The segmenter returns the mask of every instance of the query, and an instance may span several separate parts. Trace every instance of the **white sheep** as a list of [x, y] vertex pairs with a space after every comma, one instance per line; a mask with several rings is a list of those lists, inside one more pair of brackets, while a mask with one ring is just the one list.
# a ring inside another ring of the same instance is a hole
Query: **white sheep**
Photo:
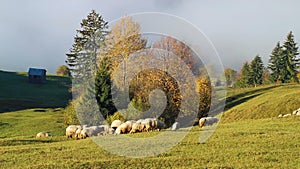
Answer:
[[294, 111], [293, 111], [292, 115], [299, 116], [300, 114], [300, 108], [298, 109]]
[[49, 133], [47, 132], [41, 132], [37, 134], [36, 137], [37, 138], [49, 137], [53, 136]]
[[128, 132], [129, 130], [128, 131], [129, 127], [128, 123], [123, 123], [118, 127], [117, 128], [115, 131], [115, 135], [124, 134]]
[[175, 122], [175, 124], [174, 122], [171, 128], [172, 131], [178, 130], [180, 127], [179, 122]]
[[138, 121], [134, 123], [133, 122], [132, 128], [130, 132], [131, 133], [142, 132], [144, 128], [144, 126], [140, 123], [142, 122]]
[[86, 129], [82, 129], [80, 132], [80, 139], [84, 139], [88, 137]]
[[157, 119], [155, 118], [147, 118], [144, 120], [149, 120], [150, 122], [150, 130], [155, 130], [157, 127]]
[[114, 130], [114, 129], [109, 126], [109, 125], [102, 125], [98, 126], [98, 129], [96, 129], [100, 132], [96, 135], [100, 136], [98, 135], [104, 135], [113, 134]]
[[111, 125], [111, 129], [112, 127], [115, 131], [117, 128], [118, 127], [122, 124], [122, 121], [120, 120], [114, 120]]
[[141, 121], [141, 126], [142, 124], [143, 128], [142, 130], [147, 132], [150, 131], [152, 123], [151, 119], [145, 119]]
[[127, 132], [126, 130], [127, 133], [131, 131], [133, 125], [136, 121], [133, 120], [130, 120], [125, 122], [128, 126], [127, 127]]
[[218, 122], [218, 119], [214, 117], [204, 117], [200, 119], [199, 122], [199, 126], [201, 129], [204, 125], [205, 126], [213, 125], [213, 124]]
[[66, 130], [66, 134], [67, 138], [72, 138], [75, 134], [77, 129], [81, 129], [83, 128], [79, 125], [71, 125], [67, 127]]
[[289, 117], [293, 115], [291, 114], [286, 114], [281, 117]]

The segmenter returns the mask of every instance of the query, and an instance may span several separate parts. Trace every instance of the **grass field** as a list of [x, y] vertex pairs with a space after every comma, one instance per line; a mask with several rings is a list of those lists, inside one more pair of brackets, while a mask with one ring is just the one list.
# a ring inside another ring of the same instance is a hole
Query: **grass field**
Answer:
[[[24, 74], [0, 72], [0, 77], [13, 78], [7, 81], [5, 85], [1, 85], [7, 90], [0, 89], [2, 102], [9, 101], [13, 98], [18, 100], [27, 99], [35, 102], [29, 106], [25, 104], [16, 108], [9, 106], [9, 111], [5, 111], [2, 104], [2, 113], [0, 113], [0, 168], [296, 168], [300, 168], [300, 117], [276, 118], [281, 113], [289, 113], [293, 110], [300, 107], [300, 85], [271, 86], [243, 89], [228, 89], [228, 97], [226, 105], [226, 110], [219, 125], [213, 135], [204, 144], [199, 144], [200, 129], [195, 126], [179, 144], [166, 152], [157, 156], [142, 158], [132, 158], [117, 156], [103, 149], [93, 142], [91, 138], [80, 140], [68, 139], [64, 137], [65, 129], [63, 125], [63, 108], [66, 103], [65, 98], [69, 99], [68, 87], [61, 87], [61, 82], [68, 83], [68, 79], [54, 76], [48, 77], [49, 83], [42, 86], [37, 94], [30, 92], [21, 93], [11, 90], [7, 85], [13, 85], [13, 87], [34, 90], [39, 90], [21, 80], [27, 80]], [[41, 131], [52, 132], [53, 138], [36, 139], [35, 134]], [[159, 134], [156, 132], [134, 134], [134, 137], [147, 137]], [[53, 103], [41, 104], [54, 98], [59, 99]], [[205, 131], [210, 129], [206, 127], [200, 130]]]
[[[1, 129], [0, 150], [0, 168], [23, 168], [28, 165], [32, 168], [207, 168], [300, 168], [300, 132], [300, 118], [296, 117], [279, 119], [280, 118], [271, 118], [255, 120], [246, 120], [223, 124], [219, 124], [218, 129], [206, 143], [202, 144], [198, 144], [200, 131], [198, 127], [193, 128], [184, 140], [170, 150], [158, 156], [138, 159], [117, 156], [106, 151], [93, 142], [91, 139], [79, 140], [66, 139], [63, 135], [64, 129], [58, 119], [61, 119], [61, 112], [57, 112], [46, 109], [47, 116], [33, 110], [7, 113], [12, 117], [17, 116], [22, 113], [21, 121], [27, 116], [31, 116], [31, 124], [25, 120], [24, 125], [14, 125], [15, 120], [2, 117], [6, 114], [1, 114], [1, 118], [8, 123], [5, 127], [10, 128], [10, 130], [1, 125]], [[46, 139], [35, 139], [34, 134], [42, 129], [53, 132], [54, 137]], [[157, 133], [141, 133], [141, 135], [153, 135]], [[51, 122], [44, 124], [40, 123], [40, 120]], [[33, 127], [38, 125], [42, 127]]]
[[34, 84], [28, 83], [27, 73], [23, 73], [9, 72], [0, 71], [0, 77], [1, 81], [0, 86], [0, 112], [6, 112], [25, 109], [30, 108], [50, 108], [65, 107], [71, 97], [71, 95], [68, 91], [71, 85], [71, 82], [69, 78], [56, 76], [47, 76], [47, 82], [44, 84]]
[[284, 114], [291, 113], [296, 109], [300, 108], [300, 85], [273, 85], [271, 86], [264, 86], [255, 88], [241, 89], [232, 89], [228, 90], [228, 94], [226, 104], [226, 111], [223, 115], [222, 122], [228, 122], [240, 120], [251, 119], [261, 119], [265, 118], [278, 117], [279, 114]]

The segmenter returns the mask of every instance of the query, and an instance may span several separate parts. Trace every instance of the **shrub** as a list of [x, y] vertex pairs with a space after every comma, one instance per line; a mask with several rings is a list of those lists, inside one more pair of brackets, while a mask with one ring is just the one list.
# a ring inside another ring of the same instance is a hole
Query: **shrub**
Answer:
[[116, 112], [112, 115], [108, 116], [108, 118], [106, 120], [109, 125], [111, 125], [111, 123], [115, 120], [127, 121], [127, 120], [123, 114], [119, 112]]
[[79, 121], [75, 110], [74, 103], [73, 101], [70, 101], [68, 105], [64, 110], [64, 125], [67, 126], [73, 124], [79, 124]]

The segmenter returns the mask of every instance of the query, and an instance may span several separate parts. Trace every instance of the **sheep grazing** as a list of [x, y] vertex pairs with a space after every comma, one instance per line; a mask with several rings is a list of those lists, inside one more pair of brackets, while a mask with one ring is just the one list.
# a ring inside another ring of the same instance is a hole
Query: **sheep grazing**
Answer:
[[122, 124], [122, 121], [118, 120], [114, 120], [111, 125], [111, 129], [112, 127], [115, 131], [117, 128], [118, 127]]
[[86, 129], [82, 129], [80, 128], [76, 130], [75, 137], [77, 139], [84, 139], [88, 137]]
[[204, 125], [205, 126], [213, 125], [213, 124], [218, 122], [218, 119], [214, 117], [204, 117], [200, 119], [199, 122], [199, 126], [201, 129]]
[[293, 111], [292, 115], [299, 116], [300, 116], [300, 108], [298, 109], [294, 111]]
[[47, 132], [41, 132], [37, 134], [36, 137], [37, 138], [49, 137], [53, 136], [49, 133]]
[[293, 115], [291, 114], [286, 114], [281, 117], [289, 117]]
[[99, 133], [96, 135], [100, 136], [98, 135], [104, 135], [113, 134], [114, 130], [115, 129], [113, 129], [108, 125], [101, 125], [97, 127], [99, 128], [98, 129]]
[[142, 132], [144, 128], [144, 127], [141, 123], [141, 121], [138, 121], [132, 124], [132, 128], [130, 132], [128, 133], [131, 133]]
[[122, 123], [120, 126], [119, 125], [115, 131], [115, 135], [124, 134], [125, 134], [129, 131], [129, 127], [128, 123]]
[[133, 124], [137, 121], [132, 120], [124, 122], [129, 126], [127, 126], [127, 130], [126, 133], [129, 133], [131, 131]]
[[145, 119], [141, 121], [141, 125], [143, 126], [143, 131], [149, 132], [150, 131], [152, 122], [151, 119]]
[[292, 114], [280, 114], [279, 113], [278, 118], [283, 118], [292, 116]]
[[179, 122], [175, 122], [175, 124], [174, 122], [171, 128], [172, 131], [175, 131], [179, 129], [180, 127]]
[[155, 118], [146, 118], [150, 120], [150, 122], [151, 130], [155, 130], [157, 127], [157, 119]]
[[71, 137], [75, 136], [76, 130], [78, 129], [82, 129], [80, 125], [71, 125], [67, 127], [66, 130], [66, 137], [69, 138], [73, 138]]

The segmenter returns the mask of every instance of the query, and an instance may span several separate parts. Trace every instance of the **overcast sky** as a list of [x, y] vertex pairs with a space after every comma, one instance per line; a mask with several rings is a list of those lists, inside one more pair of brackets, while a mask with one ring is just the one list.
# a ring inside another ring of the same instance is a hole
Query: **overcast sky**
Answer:
[[55, 73], [57, 66], [65, 64], [66, 54], [71, 47], [73, 42], [73, 38], [76, 33], [76, 29], [80, 28], [80, 22], [93, 8], [99, 13], [109, 22], [128, 14], [143, 12], [163, 12], [178, 16], [183, 18], [195, 25], [210, 39], [216, 48], [225, 67], [230, 67], [239, 70], [243, 62], [251, 60], [255, 55], [260, 54], [265, 64], [268, 62], [269, 55], [278, 41], [284, 41], [288, 32], [293, 31], [297, 42], [297, 38], [300, 38], [300, 12], [299, 14], [300, 1], [296, 0], [228, 0], [224, 1], [210, 0], [112, 0], [12, 0], [1, 0], [0, 5], [0, 70], [19, 71], [27, 71], [29, 67], [40, 67], [45, 68], [51, 73]]

